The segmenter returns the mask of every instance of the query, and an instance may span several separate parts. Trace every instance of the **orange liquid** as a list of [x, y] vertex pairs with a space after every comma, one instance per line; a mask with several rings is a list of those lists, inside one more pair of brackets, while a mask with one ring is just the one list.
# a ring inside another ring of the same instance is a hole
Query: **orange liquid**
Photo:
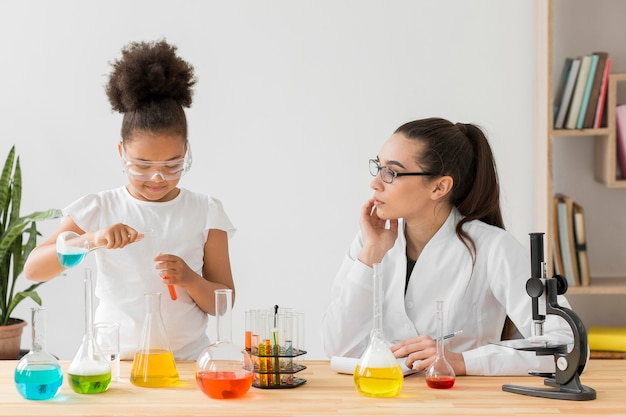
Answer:
[[245, 331], [245, 347], [246, 351], [250, 352], [251, 350], [251, 331]]
[[145, 387], [165, 387], [177, 385], [179, 382], [179, 377], [172, 352], [168, 350], [158, 349], [154, 349], [147, 352], [138, 352], [135, 354], [130, 377], [130, 381], [135, 385]]
[[253, 381], [253, 373], [247, 371], [225, 372], [201, 371], [196, 373], [196, 381], [200, 389], [208, 396], [215, 399], [225, 399], [238, 398], [246, 394], [251, 386]]
[[427, 385], [431, 388], [442, 389], [446, 389], [450, 388], [454, 385], [455, 381], [455, 377], [447, 376], [443, 376], [439, 377], [432, 377], [426, 378]]

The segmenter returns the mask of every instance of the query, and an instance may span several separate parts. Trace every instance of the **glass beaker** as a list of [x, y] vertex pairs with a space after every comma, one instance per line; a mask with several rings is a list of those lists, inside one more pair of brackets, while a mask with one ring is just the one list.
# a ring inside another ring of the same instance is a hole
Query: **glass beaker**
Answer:
[[436, 358], [434, 362], [428, 367], [425, 373], [425, 379], [427, 386], [432, 388], [443, 389], [451, 388], [455, 382], [455, 372], [445, 358], [444, 342], [443, 319], [443, 300], [436, 300], [437, 326], [437, 342]]
[[246, 394], [252, 384], [254, 375], [252, 369], [249, 353], [232, 342], [232, 290], [228, 289], [215, 290], [215, 312], [217, 332], [217, 341], [206, 348], [200, 355], [197, 361], [195, 374], [197, 383], [202, 392], [211, 398], [222, 399], [238, 398]]
[[93, 319], [92, 302], [93, 298], [92, 281], [92, 273], [91, 269], [85, 269], [85, 332], [80, 346], [69, 366], [68, 371], [68, 378], [70, 387], [77, 393], [86, 394], [91, 394], [105, 392], [108, 388], [111, 381], [111, 368], [107, 360], [101, 351], [95, 340], [93, 330]]
[[32, 347], [29, 353], [21, 358], [15, 369], [14, 375], [14, 379], [18, 392], [25, 398], [31, 400], [46, 400], [56, 397], [61, 387], [63, 378], [63, 374], [58, 360], [45, 350], [45, 308], [37, 307], [32, 308]]
[[371, 397], [392, 397], [397, 395], [403, 386], [404, 378], [403, 372], [392, 352], [389, 345], [385, 340], [382, 328], [382, 317], [383, 285], [382, 266], [374, 263], [373, 288], [373, 326], [367, 348], [359, 360], [353, 374], [355, 387], [363, 395]]
[[166, 331], [161, 314], [160, 303], [160, 293], [145, 294], [146, 306], [146, 312], [141, 335], [140, 343], [134, 357], [131, 371], [130, 380], [134, 385], [145, 387], [165, 387], [177, 385], [179, 381], [179, 375], [176, 367], [175, 360], [167, 339]]

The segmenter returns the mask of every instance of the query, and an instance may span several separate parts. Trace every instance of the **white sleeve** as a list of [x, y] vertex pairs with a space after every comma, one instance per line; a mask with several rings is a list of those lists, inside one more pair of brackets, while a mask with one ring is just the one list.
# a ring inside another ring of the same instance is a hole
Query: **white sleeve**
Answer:
[[367, 346], [370, 332], [373, 326], [373, 312], [372, 308], [373, 286], [373, 269], [364, 264], [356, 258], [361, 245], [359, 237], [357, 237], [346, 255], [332, 286], [329, 302], [321, 324], [321, 335], [324, 348], [328, 357], [337, 356], [360, 357]]

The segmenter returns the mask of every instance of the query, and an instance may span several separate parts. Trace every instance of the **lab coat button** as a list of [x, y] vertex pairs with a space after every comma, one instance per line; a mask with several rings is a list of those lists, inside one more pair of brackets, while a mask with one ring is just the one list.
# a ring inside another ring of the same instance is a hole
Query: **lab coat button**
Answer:
[[413, 303], [411, 302], [407, 302], [406, 305], [407, 308], [412, 309], [413, 307]]

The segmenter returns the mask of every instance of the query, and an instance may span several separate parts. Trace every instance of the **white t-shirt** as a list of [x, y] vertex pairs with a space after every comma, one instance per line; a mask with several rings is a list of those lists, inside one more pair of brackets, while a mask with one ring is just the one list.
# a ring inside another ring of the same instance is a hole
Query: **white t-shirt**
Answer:
[[161, 313], [170, 347], [176, 359], [194, 360], [209, 343], [206, 333], [208, 318], [183, 288], [176, 288], [178, 296], [176, 301], [171, 301], [167, 288], [162, 282], [153, 260], [158, 253], [177, 255], [182, 258], [193, 271], [202, 276], [204, 248], [210, 228], [224, 230], [231, 236], [235, 229], [224, 211], [220, 201], [209, 196], [192, 192], [181, 188], [178, 196], [171, 201], [163, 202], [142, 201], [135, 198], [123, 187], [84, 196], [64, 209], [64, 214], [70, 216], [80, 228], [86, 231], [94, 231], [120, 222], [128, 225], [140, 232], [147, 232], [144, 239], [120, 249], [99, 249], [94, 251], [97, 268], [95, 294], [99, 301], [94, 321], [114, 321], [120, 323], [120, 347], [121, 359], [132, 360], [138, 346], [145, 315], [145, 293], [161, 293]]
[[[422, 334], [436, 338], [436, 300], [444, 300], [444, 335], [462, 330], [461, 334], [446, 341], [446, 348], [463, 354], [468, 375], [504, 375], [525, 374], [531, 369], [554, 372], [553, 356], [536, 356], [534, 352], [525, 352], [488, 343], [499, 340], [507, 314], [524, 337], [531, 337], [532, 314], [531, 299], [526, 292], [525, 285], [531, 274], [530, 254], [510, 233], [479, 221], [465, 223], [464, 228], [476, 243], [476, 261], [473, 267], [470, 253], [456, 235], [455, 228], [463, 216], [454, 208], [446, 221], [424, 248], [413, 268], [405, 295], [406, 269], [406, 242], [404, 234], [404, 221], [400, 221], [398, 238], [381, 262], [384, 288], [383, 315], [383, 330], [387, 342], [394, 343]], [[329, 304], [322, 322], [322, 337], [325, 350], [328, 356], [360, 357], [367, 346], [369, 334], [373, 326], [372, 291], [373, 270], [357, 259], [363, 243], [359, 234], [352, 244], [334, 281]], [[562, 317], [547, 315], [544, 329], [546, 336], [557, 343], [574, 341], [571, 330]], [[569, 308], [569, 304], [563, 295], [557, 299], [561, 306]]]

